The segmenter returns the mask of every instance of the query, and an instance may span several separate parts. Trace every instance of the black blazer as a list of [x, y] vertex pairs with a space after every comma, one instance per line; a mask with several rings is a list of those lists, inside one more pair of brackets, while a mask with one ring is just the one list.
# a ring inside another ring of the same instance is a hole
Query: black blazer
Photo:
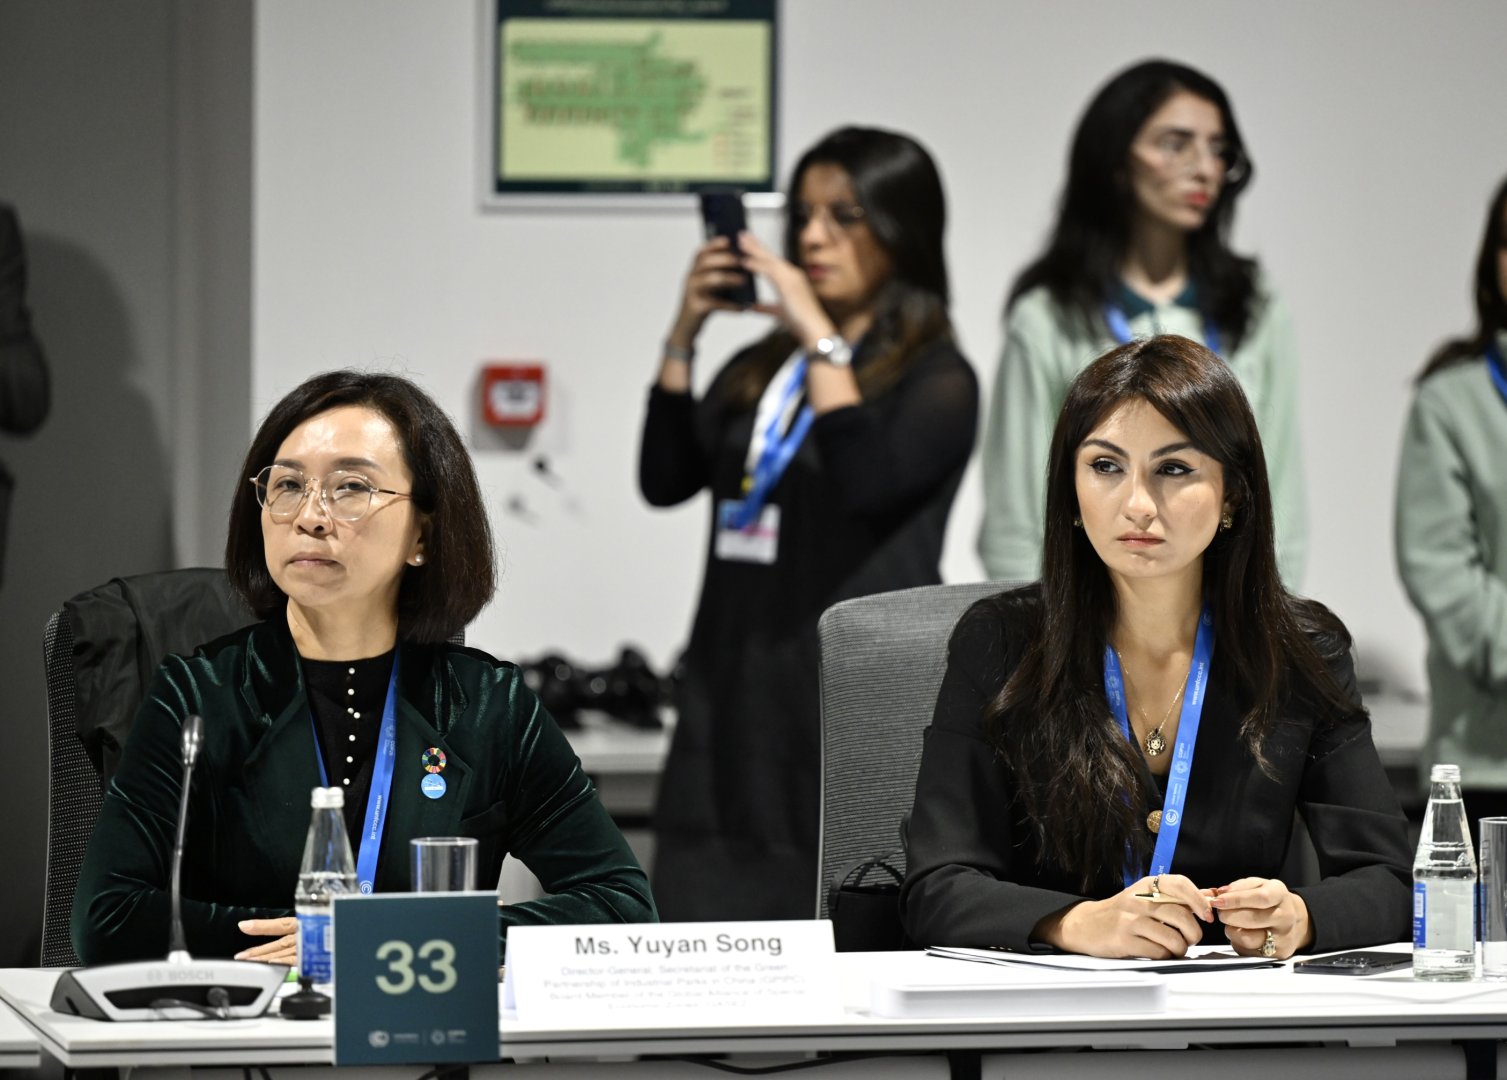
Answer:
[[[1317, 952], [1407, 939], [1411, 915], [1411, 859], [1404, 818], [1374, 747], [1347, 649], [1330, 667], [1358, 707], [1347, 717], [1319, 719], [1299, 705], [1291, 708], [1263, 747], [1276, 776], [1264, 774], [1237, 735], [1245, 706], [1219, 658], [1217, 639], [1173, 870], [1202, 887], [1222, 886], [1244, 876], [1277, 877], [1286, 857], [1294, 813], [1301, 813], [1317, 851], [1322, 881], [1293, 889], [1307, 904]], [[1041, 618], [1040, 587], [1032, 586], [982, 601], [965, 614], [951, 640], [948, 666], [925, 742], [908, 834], [909, 871], [900, 899], [909, 935], [924, 945], [1040, 949], [1030, 936], [1039, 920], [1082, 899], [1103, 899], [1124, 888], [1118, 874], [1105, 874], [1087, 891], [1044, 850], [1017, 800], [1012, 777], [985, 736], [981, 713], [1014, 670]], [[1225, 941], [1223, 925], [1205, 926], [1205, 944]]]

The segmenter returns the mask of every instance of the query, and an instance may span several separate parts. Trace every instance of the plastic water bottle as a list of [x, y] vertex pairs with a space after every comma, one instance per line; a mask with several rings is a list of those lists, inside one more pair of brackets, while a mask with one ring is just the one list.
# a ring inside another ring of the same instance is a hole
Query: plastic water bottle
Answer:
[[332, 897], [356, 892], [356, 872], [343, 817], [343, 789], [315, 787], [311, 796], [312, 813], [295, 898], [298, 934], [299, 975], [315, 983], [332, 983], [334, 962], [331, 905]]
[[1414, 865], [1413, 967], [1415, 978], [1446, 981], [1470, 980], [1475, 974], [1475, 923], [1477, 868], [1468, 823], [1461, 798], [1459, 766], [1435, 763], [1431, 771], [1431, 788]]

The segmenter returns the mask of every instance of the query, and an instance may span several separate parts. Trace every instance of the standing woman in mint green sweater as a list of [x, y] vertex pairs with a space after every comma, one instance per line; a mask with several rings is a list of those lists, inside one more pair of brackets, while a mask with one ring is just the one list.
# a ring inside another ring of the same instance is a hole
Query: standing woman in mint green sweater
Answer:
[[1404, 434], [1397, 485], [1395, 527], [1397, 567], [1410, 599], [1424, 620], [1429, 642], [1428, 669], [1432, 697], [1429, 732], [1422, 760], [1460, 764], [1468, 819], [1507, 813], [1507, 363], [1507, 185], [1504, 181], [1492, 198], [1473, 283], [1477, 322], [1474, 334], [1445, 343], [1422, 370]]
[[1299, 590], [1305, 553], [1304, 486], [1299, 448], [1297, 359], [1287, 314], [1252, 259], [1237, 255], [1227, 246], [1238, 198], [1251, 181], [1252, 165], [1226, 94], [1210, 77], [1183, 65], [1155, 59], [1137, 64], [1112, 78], [1091, 101], [1075, 132], [1057, 220], [1045, 250], [1015, 281], [1007, 303], [1006, 340], [994, 385], [983, 449], [985, 516], [978, 549], [991, 578], [1034, 581], [1040, 574], [1048, 445], [1068, 388], [1079, 371], [1108, 348], [1136, 337], [1169, 333], [1201, 341], [1228, 362], [1251, 404], [1264, 446], [1272, 494], [1280, 571], [1289, 590]]

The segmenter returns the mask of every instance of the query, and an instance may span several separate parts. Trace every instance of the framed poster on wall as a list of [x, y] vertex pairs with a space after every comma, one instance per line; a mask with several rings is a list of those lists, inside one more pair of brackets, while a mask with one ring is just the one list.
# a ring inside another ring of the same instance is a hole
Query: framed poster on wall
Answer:
[[616, 205], [675, 202], [702, 190], [738, 188], [751, 193], [750, 204], [779, 205], [775, 184], [777, 0], [481, 0], [487, 61], [484, 65], [484, 202], [496, 206], [579, 203], [584, 195]]

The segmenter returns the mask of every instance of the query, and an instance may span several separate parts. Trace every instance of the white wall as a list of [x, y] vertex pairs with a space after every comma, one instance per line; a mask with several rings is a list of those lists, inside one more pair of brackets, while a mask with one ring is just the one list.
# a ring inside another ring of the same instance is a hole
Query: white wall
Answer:
[[[1346, 618], [1360, 643], [1363, 669], [1421, 688], [1421, 634], [1394, 578], [1390, 544], [1391, 487], [1409, 378], [1434, 342], [1468, 322], [1468, 277], [1489, 190], [1505, 168], [1500, 62], [1507, 7], [1497, 0], [1419, 5], [1408, 0], [1080, 2], [1053, 6], [1014, 0], [786, 0], [782, 38], [781, 174], [820, 133], [845, 122], [881, 123], [914, 133], [932, 148], [945, 174], [953, 215], [948, 242], [960, 339], [986, 380], [992, 379], [1006, 283], [1039, 243], [1058, 187], [1070, 128], [1093, 89], [1119, 67], [1148, 55], [1167, 55], [1210, 70], [1230, 91], [1259, 172], [1242, 208], [1238, 244], [1260, 255], [1295, 312], [1305, 368], [1303, 421], [1313, 536], [1307, 587]], [[605, 659], [622, 639], [640, 641], [662, 663], [682, 641], [698, 587], [705, 504], [653, 513], [637, 497], [633, 472], [643, 399], [697, 229], [694, 215], [614, 212], [484, 213], [476, 208], [478, 14], [472, 3], [260, 0], [256, 20], [255, 240], [253, 406], [256, 415], [311, 371], [353, 363], [409, 370], [466, 424], [508, 556], [502, 594], [472, 630], [476, 642], [508, 656], [560, 646], [587, 660]], [[477, 371], [486, 358], [543, 358], [553, 379], [550, 423], [535, 438], [565, 483], [554, 489], [474, 422]], [[973, 550], [981, 497], [972, 474], [955, 510], [943, 572], [954, 581], [980, 576]], [[756, 319], [726, 319], [702, 343], [708, 366], [758, 329]], [[530, 517], [504, 511], [522, 498]]]

